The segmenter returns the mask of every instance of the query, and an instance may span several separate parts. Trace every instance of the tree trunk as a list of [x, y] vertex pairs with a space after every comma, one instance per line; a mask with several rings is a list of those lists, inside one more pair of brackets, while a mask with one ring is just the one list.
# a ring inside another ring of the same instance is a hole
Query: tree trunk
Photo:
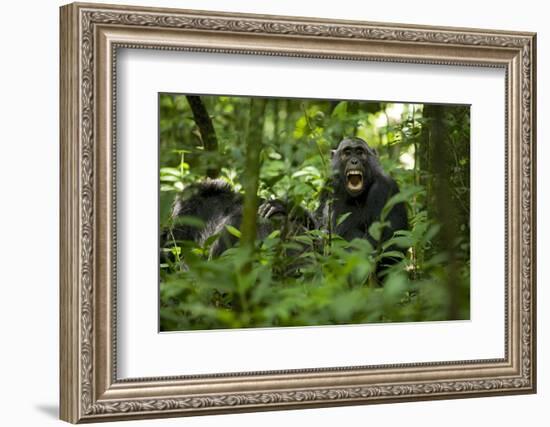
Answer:
[[429, 144], [429, 170], [433, 177], [432, 181], [433, 197], [429, 199], [434, 201], [435, 214], [441, 225], [440, 240], [441, 249], [449, 254], [447, 273], [447, 282], [449, 299], [448, 312], [448, 319], [458, 319], [459, 279], [459, 267], [454, 242], [458, 235], [458, 231], [454, 220], [455, 216], [454, 208], [455, 204], [451, 194], [450, 170], [451, 160], [446, 134], [447, 130], [444, 121], [444, 107], [439, 105], [424, 105], [424, 118], [428, 120]]
[[244, 196], [243, 211], [243, 218], [241, 226], [241, 245], [253, 250], [256, 237], [257, 221], [258, 199], [257, 191], [258, 191], [260, 167], [260, 156], [262, 148], [262, 143], [266, 102], [265, 98], [251, 98], [249, 120], [247, 127], [246, 140], [246, 154], [245, 175], [243, 181]]

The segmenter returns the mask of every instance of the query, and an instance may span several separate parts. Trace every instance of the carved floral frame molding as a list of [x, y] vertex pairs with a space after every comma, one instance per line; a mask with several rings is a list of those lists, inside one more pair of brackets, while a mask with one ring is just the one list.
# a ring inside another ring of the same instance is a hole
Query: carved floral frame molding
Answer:
[[[536, 392], [535, 294], [536, 200], [535, 167], [535, 34], [531, 33], [431, 27], [287, 17], [222, 13], [90, 4], [73, 4], [61, 7], [61, 50], [60, 121], [61, 151], [60, 346], [61, 418], [72, 423], [119, 419], [142, 418], [433, 399]], [[116, 211], [115, 159], [116, 51], [122, 47], [305, 57], [315, 58], [497, 67], [506, 69], [506, 212], [505, 355], [504, 359], [241, 373], [183, 377], [118, 380], [116, 374]]]

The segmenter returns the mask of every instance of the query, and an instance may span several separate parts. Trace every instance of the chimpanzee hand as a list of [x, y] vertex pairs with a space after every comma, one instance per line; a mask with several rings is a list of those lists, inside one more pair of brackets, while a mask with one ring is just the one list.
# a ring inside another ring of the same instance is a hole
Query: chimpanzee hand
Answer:
[[261, 218], [265, 219], [269, 219], [275, 216], [279, 215], [284, 216], [287, 214], [287, 210], [285, 204], [278, 200], [269, 200], [263, 202], [258, 209], [258, 214]]

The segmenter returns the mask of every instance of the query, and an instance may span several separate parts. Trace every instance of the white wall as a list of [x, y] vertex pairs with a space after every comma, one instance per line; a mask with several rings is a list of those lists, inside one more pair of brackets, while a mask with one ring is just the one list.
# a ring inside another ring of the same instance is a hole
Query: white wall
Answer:
[[[0, 306], [1, 333], [0, 370], [1, 419], [3, 425], [43, 426], [61, 424], [57, 419], [58, 383], [58, 127], [58, 7], [62, 3], [56, 0], [8, 2], [2, 4], [0, 86], [0, 201]], [[535, 0], [486, 2], [466, 0], [456, 2], [395, 0], [390, 2], [278, 0], [271, 2], [239, 0], [181, 0], [143, 1], [133, 0], [134, 4], [187, 8], [394, 22], [534, 31], [538, 32], [538, 160], [538, 189], [539, 315], [538, 319], [539, 395], [500, 397], [400, 404], [259, 413], [152, 421], [129, 422], [123, 425], [167, 425], [212, 426], [221, 424], [245, 426], [314, 425], [398, 425], [403, 422], [410, 426], [460, 426], [492, 424], [501, 426], [524, 425], [536, 426], [547, 425], [550, 381], [547, 367], [550, 351], [550, 340], [548, 336], [550, 293], [545, 285], [549, 279], [550, 269], [545, 262], [550, 246], [542, 237], [549, 235], [550, 195], [545, 190], [550, 179], [549, 168], [543, 166], [550, 160], [549, 146], [544, 143], [549, 137], [550, 126], [544, 118], [550, 116], [550, 104], [547, 77], [550, 73], [550, 34], [544, 2]]]

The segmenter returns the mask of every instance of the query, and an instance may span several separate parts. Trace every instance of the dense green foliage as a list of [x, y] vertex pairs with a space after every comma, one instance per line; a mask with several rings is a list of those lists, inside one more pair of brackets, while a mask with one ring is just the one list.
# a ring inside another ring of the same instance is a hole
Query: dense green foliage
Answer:
[[[161, 330], [209, 329], [464, 319], [469, 318], [470, 249], [469, 208], [469, 107], [346, 101], [269, 99], [259, 107], [247, 97], [201, 96], [212, 121], [217, 139], [215, 150], [207, 147], [186, 96], [162, 94], [160, 98], [160, 215], [162, 228], [171, 228], [170, 208], [175, 196], [189, 184], [203, 180], [214, 171], [241, 193], [251, 176], [247, 141], [251, 135], [259, 136], [259, 169], [257, 193], [262, 199], [279, 199], [314, 211], [318, 206], [320, 193], [330, 175], [330, 152], [344, 136], [359, 136], [377, 149], [383, 169], [398, 182], [401, 193], [390, 200], [389, 204], [406, 201], [411, 230], [397, 232], [392, 240], [375, 249], [363, 238], [348, 242], [321, 229], [288, 236], [278, 230], [253, 246], [242, 244], [228, 250], [219, 258], [208, 259], [210, 238], [202, 248], [191, 242], [179, 242], [171, 249], [176, 261], [160, 265], [160, 300]], [[399, 263], [388, 270], [381, 284], [373, 275], [376, 263], [394, 242], [411, 248]], [[374, 236], [383, 225], [384, 218], [370, 228]], [[231, 229], [231, 233], [239, 237], [244, 230]]]

